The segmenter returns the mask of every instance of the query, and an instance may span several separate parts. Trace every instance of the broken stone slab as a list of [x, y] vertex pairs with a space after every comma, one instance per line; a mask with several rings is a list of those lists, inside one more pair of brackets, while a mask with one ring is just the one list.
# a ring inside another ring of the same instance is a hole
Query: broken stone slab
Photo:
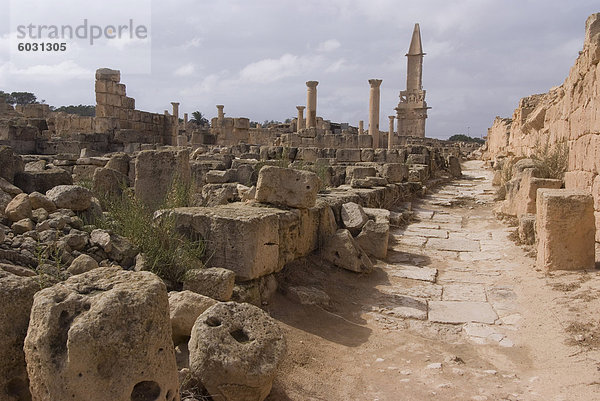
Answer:
[[405, 229], [396, 231], [397, 233], [405, 235], [411, 235], [424, 237], [429, 238], [435, 238], [448, 239], [449, 235], [448, 231], [446, 230], [434, 228], [425, 228], [417, 227], [410, 225]]
[[214, 183], [225, 183], [230, 182], [233, 177], [232, 170], [211, 170], [206, 173], [205, 179], [208, 184]]
[[65, 281], [40, 291], [34, 297], [29, 326], [24, 348], [32, 398], [36, 400], [48, 399], [59, 400], [69, 399], [94, 401], [109, 400], [123, 401], [147, 399], [176, 399], [179, 389], [177, 370], [171, 335], [168, 299], [165, 285], [159, 277], [149, 272], [132, 272], [114, 268], [98, 268], [86, 273], [74, 276]]
[[21, 189], [7, 181], [7, 180], [1, 177], [0, 178], [0, 190], [13, 197], [23, 192]]
[[348, 230], [344, 229], [340, 229], [326, 242], [321, 250], [321, 254], [323, 258], [338, 267], [348, 270], [360, 273], [367, 273], [372, 270], [373, 264], [365, 253], [358, 245]]
[[109, 168], [96, 168], [93, 174], [92, 181], [93, 192], [109, 198], [121, 196], [123, 190], [129, 187], [130, 182], [129, 177], [116, 170]]
[[235, 273], [228, 269], [213, 267], [214, 268], [196, 269], [192, 269], [186, 272], [183, 282], [183, 289], [192, 291], [196, 293], [201, 294], [219, 301], [229, 301], [232, 295], [235, 282]]
[[201, 314], [207, 309], [218, 302], [211, 298], [192, 291], [184, 290], [182, 291], [173, 291], [168, 293], [169, 301], [170, 318], [172, 330], [172, 336], [174, 345], [178, 345], [183, 343], [187, 343], [191, 334], [192, 328], [197, 318]]
[[276, 322], [263, 311], [253, 305], [228, 302], [214, 305], [202, 313], [197, 319], [192, 329], [189, 345], [191, 374], [202, 383], [214, 399], [225, 401], [248, 400], [263, 401], [271, 391], [272, 383], [286, 354], [286, 342], [283, 332]]
[[10, 183], [14, 183], [15, 176], [20, 173], [24, 171], [24, 162], [21, 156], [14, 153], [11, 147], [2, 145], [0, 145], [0, 177], [3, 178]]
[[404, 264], [393, 264], [391, 265], [387, 265], [387, 269], [390, 271], [390, 275], [394, 277], [416, 280], [426, 281], [434, 283], [436, 279], [438, 271], [434, 268], [422, 267], [412, 265]]
[[427, 247], [435, 249], [444, 251], [465, 252], [480, 252], [480, 247], [479, 242], [475, 240], [461, 239], [453, 239], [429, 238], [427, 242]]
[[287, 292], [290, 298], [295, 301], [303, 305], [311, 305], [328, 306], [330, 303], [330, 298], [327, 293], [319, 289], [314, 287], [298, 286], [292, 286], [287, 288]]
[[56, 205], [45, 195], [35, 191], [29, 194], [29, 198], [31, 205], [32, 209], [37, 209], [41, 208], [45, 210], [49, 213], [54, 213], [57, 209]]
[[451, 176], [455, 178], [460, 178], [462, 175], [462, 171], [460, 161], [457, 156], [449, 155], [447, 159], [448, 170]]
[[406, 319], [427, 320], [427, 301], [416, 299], [410, 297], [398, 295], [394, 297], [394, 305], [386, 308], [384, 313], [387, 315], [391, 315], [399, 318]]
[[15, 222], [28, 218], [32, 218], [32, 208], [28, 194], [22, 193], [17, 195], [9, 202], [4, 211], [4, 213], [10, 221]]
[[362, 206], [354, 202], [349, 202], [342, 205], [341, 210], [341, 217], [344, 227], [348, 229], [353, 235], [358, 235], [363, 227], [367, 222], [368, 218]]
[[524, 214], [519, 217], [519, 226], [518, 230], [519, 238], [522, 244], [531, 245], [535, 244], [535, 226], [536, 218], [535, 214]]
[[537, 239], [537, 257], [536, 264], [538, 268], [546, 270], [564, 270], [593, 269], [595, 265], [595, 223], [593, 197], [589, 192], [581, 190], [551, 189], [539, 189], [537, 195], [536, 235]]
[[85, 254], [81, 254], [74, 259], [67, 270], [70, 274], [75, 275], [84, 273], [92, 270], [99, 267], [97, 261], [93, 258]]
[[399, 183], [408, 180], [408, 166], [403, 163], [385, 163], [382, 167], [382, 177], [388, 180], [389, 183]]
[[265, 166], [259, 171], [256, 194], [256, 199], [258, 202], [278, 205], [295, 208], [310, 208], [315, 206], [317, 193], [321, 184], [318, 176], [312, 172], [272, 166]]
[[485, 302], [451, 301], [429, 301], [429, 321], [440, 323], [459, 324], [472, 322], [492, 324], [499, 318], [489, 303]]

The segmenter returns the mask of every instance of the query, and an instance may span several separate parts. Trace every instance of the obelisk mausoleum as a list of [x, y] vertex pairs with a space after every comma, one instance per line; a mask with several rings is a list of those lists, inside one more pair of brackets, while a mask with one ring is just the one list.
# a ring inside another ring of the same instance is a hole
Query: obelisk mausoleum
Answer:
[[406, 90], [400, 92], [400, 101], [396, 109], [398, 122], [397, 121], [398, 133], [399, 136], [404, 136], [425, 137], [425, 121], [427, 117], [427, 111], [429, 108], [425, 100], [426, 91], [422, 87], [422, 76], [423, 54], [419, 24], [415, 25], [408, 53], [406, 55], [408, 59], [407, 72], [407, 86]]

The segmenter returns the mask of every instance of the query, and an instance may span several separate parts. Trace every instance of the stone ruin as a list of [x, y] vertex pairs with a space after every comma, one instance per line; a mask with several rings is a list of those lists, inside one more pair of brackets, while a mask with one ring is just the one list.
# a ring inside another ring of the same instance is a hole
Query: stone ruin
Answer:
[[[504, 200], [497, 210], [501, 214], [514, 216], [520, 219], [519, 230], [522, 241], [531, 244], [537, 243], [537, 264], [539, 268], [548, 270], [565, 269], [593, 269], [595, 264], [594, 247], [598, 248], [600, 243], [600, 127], [600, 14], [593, 14], [586, 21], [583, 49], [562, 85], [552, 88], [548, 93], [529, 96], [521, 99], [511, 118], [496, 118], [488, 133], [483, 156], [496, 170], [495, 183], [500, 187], [499, 198]], [[547, 173], [548, 168], [556, 168], [559, 163], [565, 174], [550, 177]]]
[[[332, 266], [355, 273], [371, 273], [375, 261], [386, 257], [390, 227], [410, 219], [410, 201], [434, 186], [461, 175], [460, 161], [474, 149], [471, 145], [424, 138], [425, 100], [419, 100], [420, 117], [415, 120], [413, 107], [399, 107], [400, 134], [394, 133], [392, 115], [388, 133], [379, 131], [379, 80], [371, 80], [370, 125], [366, 135], [361, 121], [358, 129], [324, 120], [316, 114], [316, 81], [307, 82], [307, 106], [297, 106], [298, 118], [287, 126], [250, 128], [248, 118], [226, 118], [221, 104], [210, 127], [191, 128], [186, 120], [179, 122], [179, 103], [172, 102], [172, 113], [158, 114], [135, 110], [135, 100], [127, 96], [118, 71], [103, 68], [96, 71], [96, 117], [83, 117], [51, 112], [48, 105], [0, 106], [0, 291], [5, 301], [0, 323], [2, 354], [12, 356], [1, 363], [0, 399], [16, 400], [74, 399], [79, 400], [180, 400], [180, 389], [203, 388], [216, 400], [262, 400], [269, 394], [274, 377], [286, 353], [286, 341], [278, 323], [260, 309], [277, 290], [280, 276], [289, 264], [313, 254]], [[152, 211], [161, 207], [175, 180], [191, 189], [192, 206], [156, 210], [155, 222], [171, 218], [180, 234], [204, 241], [206, 260], [197, 260], [179, 283], [155, 276], [133, 240], [93, 225], [104, 213], [100, 196], [133, 196]], [[418, 72], [418, 78], [409, 72], [407, 95], [422, 95], [420, 35], [416, 25], [408, 61]]]

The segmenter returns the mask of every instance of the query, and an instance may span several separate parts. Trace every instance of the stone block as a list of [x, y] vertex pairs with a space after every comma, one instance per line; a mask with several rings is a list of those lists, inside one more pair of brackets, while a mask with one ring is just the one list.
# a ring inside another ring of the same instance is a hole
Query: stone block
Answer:
[[359, 149], [337, 149], [336, 154], [336, 160], [339, 162], [360, 162], [361, 160], [361, 150]]
[[519, 217], [519, 224], [518, 231], [520, 242], [527, 245], [531, 245], [535, 244], [535, 224], [536, 218], [535, 214], [524, 214]]
[[349, 231], [345, 229], [340, 229], [331, 237], [325, 243], [321, 250], [321, 256], [326, 260], [336, 266], [344, 269], [359, 273], [368, 273], [372, 271], [373, 266], [371, 261], [365, 253], [356, 242]]
[[267, 203], [295, 208], [309, 208], [315, 205], [317, 193], [321, 184], [320, 180], [316, 174], [311, 172], [271, 166], [265, 166], [259, 172], [257, 185], [256, 198], [257, 202]]
[[546, 270], [564, 270], [593, 269], [595, 265], [595, 222], [592, 196], [587, 192], [579, 190], [539, 189], [537, 195], [536, 235], [537, 239], [537, 267]]
[[399, 183], [408, 180], [408, 165], [401, 163], [387, 163], [382, 166], [382, 177], [386, 178], [389, 183]]

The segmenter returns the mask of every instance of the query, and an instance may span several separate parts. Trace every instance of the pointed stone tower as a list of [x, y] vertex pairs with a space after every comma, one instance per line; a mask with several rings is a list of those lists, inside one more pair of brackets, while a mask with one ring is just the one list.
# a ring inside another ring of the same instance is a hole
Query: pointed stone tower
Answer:
[[408, 53], [406, 55], [408, 59], [407, 72], [407, 86], [406, 90], [400, 92], [400, 101], [396, 109], [398, 122], [397, 123], [399, 136], [406, 136], [425, 137], [425, 121], [427, 117], [427, 111], [429, 108], [425, 100], [426, 91], [422, 89], [422, 74], [423, 54], [419, 23], [415, 25]]

